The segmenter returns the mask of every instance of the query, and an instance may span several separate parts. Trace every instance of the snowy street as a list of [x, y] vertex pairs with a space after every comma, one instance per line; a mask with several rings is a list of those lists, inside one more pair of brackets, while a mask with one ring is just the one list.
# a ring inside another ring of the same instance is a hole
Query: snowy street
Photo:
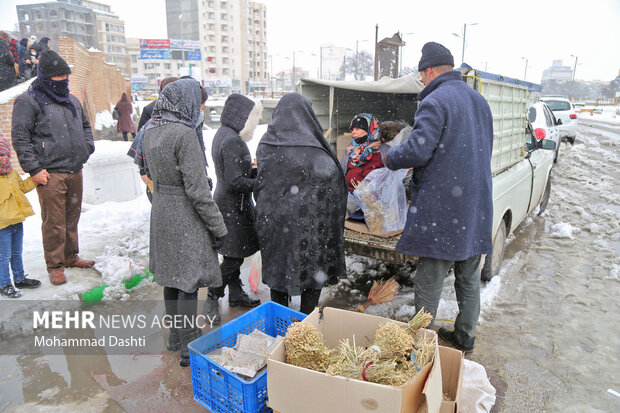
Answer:
[[[606, 390], [620, 391], [620, 336], [617, 331], [619, 313], [620, 259], [620, 118], [610, 111], [602, 115], [580, 115], [576, 144], [562, 143], [558, 162], [553, 168], [551, 197], [547, 211], [540, 216], [529, 216], [509, 239], [500, 275], [481, 288], [481, 318], [477, 328], [476, 348], [470, 358], [484, 366], [498, 395], [493, 412], [580, 411], [610, 412], [619, 410], [620, 399]], [[56, 355], [0, 356], [0, 410], [21, 411], [48, 408], [52, 411], [158, 411], [183, 404], [204, 412], [193, 400], [189, 370], [180, 368], [176, 357], [165, 350], [163, 337], [158, 335], [153, 353], [148, 355]], [[120, 283], [148, 265], [149, 221], [150, 205], [145, 195], [131, 201], [84, 204], [79, 229], [81, 257], [97, 260], [96, 270], [68, 269], [68, 284], [53, 287], [47, 278], [41, 243], [40, 210], [35, 190], [27, 195], [36, 213], [24, 222], [24, 260], [26, 272], [44, 283], [40, 289], [26, 291], [21, 299], [29, 302], [60, 299], [75, 300], [78, 294], [103, 283], [108, 284], [104, 299], [112, 302], [162, 299], [161, 287], [146, 281], [128, 293]], [[366, 312], [408, 321], [414, 314], [410, 266], [391, 267], [376, 261], [357, 256], [347, 256], [348, 280], [323, 291], [320, 304], [352, 308], [364, 300], [363, 290], [375, 280], [391, 276], [395, 270], [404, 284], [398, 297], [392, 302], [369, 308]], [[454, 293], [454, 275], [446, 277], [437, 319], [454, 320], [458, 309]], [[97, 141], [96, 157], [111, 153], [126, 153], [129, 142]], [[1, 322], [3, 338], [17, 339], [12, 314], [3, 313]], [[210, 155], [210, 142], [216, 130], [205, 131], [210, 176], [215, 176]], [[254, 258], [249, 257], [241, 270], [245, 288], [249, 291], [247, 279]], [[267, 125], [260, 125], [249, 144], [252, 154]], [[239, 314], [239, 310], [223, 305], [224, 322]], [[259, 297], [266, 301], [269, 295], [267, 286], [260, 284]], [[438, 321], [436, 327], [449, 326], [450, 321]], [[293, 297], [293, 306], [299, 306], [299, 297]], [[206, 291], [201, 291], [200, 300], [204, 299]]]

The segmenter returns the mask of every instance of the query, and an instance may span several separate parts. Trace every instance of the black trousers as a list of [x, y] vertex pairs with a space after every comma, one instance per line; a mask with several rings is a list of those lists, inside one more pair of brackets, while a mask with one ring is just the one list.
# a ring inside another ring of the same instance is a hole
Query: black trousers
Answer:
[[[187, 293], [178, 289], [170, 287], [164, 287], [164, 294], [165, 306], [167, 315], [174, 317], [178, 315], [183, 316], [183, 323], [186, 320], [192, 320], [192, 324], [197, 315], [197, 309], [198, 291], [191, 293]], [[185, 325], [182, 328], [188, 329], [193, 328], [193, 325]]]
[[[307, 289], [302, 291], [301, 298], [300, 313], [309, 314], [317, 307], [321, 293], [321, 289], [316, 290], [312, 289]], [[289, 297], [288, 293], [277, 291], [272, 289], [270, 290], [271, 296], [271, 300], [277, 303], [288, 307], [288, 303]]]
[[[129, 132], [123, 132], [122, 134], [124, 141], [128, 141], [128, 138], [127, 133]], [[135, 133], [131, 133], [132, 137], [132, 139], [135, 138], [136, 134]]]
[[223, 262], [220, 266], [220, 271], [221, 269], [223, 283], [221, 287], [209, 287], [209, 298], [214, 299], [220, 298], [224, 296], [224, 291], [226, 286], [234, 282], [238, 282], [240, 274], [240, 268], [244, 262], [244, 258], [236, 258], [224, 256]]

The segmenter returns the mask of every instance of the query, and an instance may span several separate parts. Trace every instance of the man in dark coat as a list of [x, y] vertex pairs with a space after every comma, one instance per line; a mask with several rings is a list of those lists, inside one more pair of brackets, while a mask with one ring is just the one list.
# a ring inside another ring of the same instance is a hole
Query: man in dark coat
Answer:
[[492, 252], [492, 187], [490, 166], [492, 149], [493, 129], [491, 112], [486, 100], [463, 81], [459, 72], [453, 70], [453, 58], [449, 50], [437, 43], [429, 42], [423, 46], [422, 55], [418, 68], [425, 86], [418, 98], [421, 102], [415, 116], [413, 129], [406, 142], [389, 150], [384, 158], [386, 165], [393, 170], [413, 167], [412, 201], [408, 212], [406, 226], [397, 246], [399, 252], [419, 258], [414, 284], [416, 312], [423, 307], [435, 317], [441, 294], [443, 281], [453, 263], [455, 264], [455, 286], [459, 310], [454, 331], [440, 329], [439, 334], [458, 348], [467, 351], [472, 350], [474, 345], [474, 330], [480, 312], [480, 255]]
[[12, 137], [13, 145], [22, 169], [31, 175], [33, 181], [38, 184], [37, 190], [41, 207], [43, 244], [45, 259], [50, 280], [54, 284], [62, 284], [66, 282], [65, 267], [87, 268], [94, 266], [94, 261], [81, 259], [78, 255], [78, 222], [81, 214], [82, 194], [82, 168], [95, 149], [91, 126], [79, 100], [69, 93], [69, 75], [71, 71], [65, 60], [54, 51], [46, 50], [41, 53], [39, 64], [39, 74], [27, 91], [15, 99], [12, 117]]
[[217, 183], [214, 198], [224, 217], [228, 233], [218, 251], [225, 258], [220, 266], [224, 286], [209, 289], [204, 313], [217, 322], [221, 320], [218, 303], [218, 299], [224, 296], [224, 288], [228, 284], [229, 295], [228, 300], [230, 306], [254, 307], [260, 304], [260, 300], [249, 297], [242, 287], [240, 277], [240, 268], [245, 259], [259, 250], [258, 238], [254, 228], [255, 214], [252, 193], [257, 169], [252, 167], [252, 159], [246, 143], [251, 139], [261, 116], [262, 105], [238, 94], [232, 94], [227, 98], [221, 117], [222, 125], [214, 136], [212, 146], [212, 157], [215, 164]]
[[0, 39], [0, 91], [7, 89], [15, 85], [16, 79], [16, 75], [14, 61], [13, 56], [8, 47], [8, 44], [4, 41]]
[[254, 189], [256, 204], [256, 227], [261, 248], [263, 281], [271, 288], [271, 300], [287, 306], [289, 295], [301, 295], [301, 311], [308, 314], [318, 305], [321, 289], [326, 285], [333, 284], [346, 276], [343, 234], [347, 197], [347, 186], [339, 162], [323, 136], [322, 128], [313, 110], [311, 101], [299, 94], [291, 93], [283, 97], [274, 110], [272, 123], [258, 145], [257, 152], [258, 171]]

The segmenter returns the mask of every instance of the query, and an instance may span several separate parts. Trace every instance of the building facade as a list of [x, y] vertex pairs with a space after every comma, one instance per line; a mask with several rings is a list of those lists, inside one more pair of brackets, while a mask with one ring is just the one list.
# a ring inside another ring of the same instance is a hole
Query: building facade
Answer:
[[38, 40], [45, 36], [51, 39], [50, 47], [57, 50], [58, 37], [68, 37], [76, 40], [87, 48], [99, 48], [98, 35], [96, 25], [96, 17], [94, 11], [75, 2], [60, 2], [55, 2], [21, 5], [16, 6], [19, 28], [21, 37], [29, 37], [34, 34]]
[[[131, 64], [131, 77], [132, 89], [143, 96], [145, 96], [151, 93], [156, 93], [159, 89], [159, 84], [162, 79], [173, 76], [178, 77], [188, 73], [181, 73], [183, 65], [182, 59], [141, 59], [141, 50], [140, 39], [131, 38], [127, 38], [127, 51]], [[201, 70], [198, 66], [197, 70]]]
[[51, 47], [55, 49], [54, 44], [58, 44], [58, 37], [68, 37], [76, 40], [87, 48], [95, 48], [101, 51], [106, 62], [116, 64], [119, 70], [128, 77], [131, 73], [130, 60], [126, 50], [125, 33], [125, 25], [123, 20], [113, 13], [109, 5], [89, 0], [59, 0], [55, 2], [16, 6], [21, 36], [28, 37], [34, 34], [39, 38], [46, 36], [52, 40]]
[[[130, 59], [126, 51], [125, 24], [117, 15], [113, 13], [110, 6], [98, 2], [87, 0], [70, 0], [80, 2], [82, 6], [92, 9], [96, 15], [99, 49], [104, 55], [105, 62], [116, 64], [120, 71], [126, 76], [130, 76], [131, 72], [131, 66]], [[63, 2], [68, 0], [59, 0]]]
[[542, 81], [551, 80], [572, 80], [573, 69], [569, 66], [564, 66], [562, 60], [553, 60], [552, 66], [548, 68], [543, 71]]
[[270, 77], [268, 62], [266, 8], [263, 4], [246, 0], [166, 0], [168, 38], [173, 39], [199, 40], [200, 44], [201, 59], [200, 63], [201, 77], [214, 94], [226, 94], [231, 92], [248, 93], [269, 89]]

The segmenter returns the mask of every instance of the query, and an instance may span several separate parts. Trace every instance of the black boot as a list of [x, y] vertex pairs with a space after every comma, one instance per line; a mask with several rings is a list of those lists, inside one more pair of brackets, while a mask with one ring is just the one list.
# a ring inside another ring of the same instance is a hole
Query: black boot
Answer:
[[247, 294], [243, 289], [241, 280], [237, 278], [237, 279], [233, 281], [228, 284], [229, 292], [229, 306], [232, 307], [242, 306], [247, 307], [255, 307], [261, 304], [259, 299], [250, 298]]
[[438, 334], [441, 338], [449, 343], [459, 350], [468, 353], [472, 352], [474, 348], [474, 338], [462, 340], [459, 336], [456, 331], [447, 329], [442, 327], [438, 330]]
[[181, 347], [181, 345], [179, 331], [177, 328], [170, 328], [170, 333], [168, 339], [167, 346], [167, 350], [173, 352], [178, 351]]
[[219, 325], [221, 322], [221, 315], [219, 309], [219, 297], [211, 292], [211, 288], [210, 288], [207, 299], [204, 304], [203, 309], [204, 314], [207, 318], [211, 325]]
[[190, 328], [186, 329], [179, 329], [180, 341], [181, 351], [179, 361], [179, 365], [182, 367], [188, 367], [190, 364], [188, 344], [192, 341], [201, 336], [201, 331], [196, 328]]

